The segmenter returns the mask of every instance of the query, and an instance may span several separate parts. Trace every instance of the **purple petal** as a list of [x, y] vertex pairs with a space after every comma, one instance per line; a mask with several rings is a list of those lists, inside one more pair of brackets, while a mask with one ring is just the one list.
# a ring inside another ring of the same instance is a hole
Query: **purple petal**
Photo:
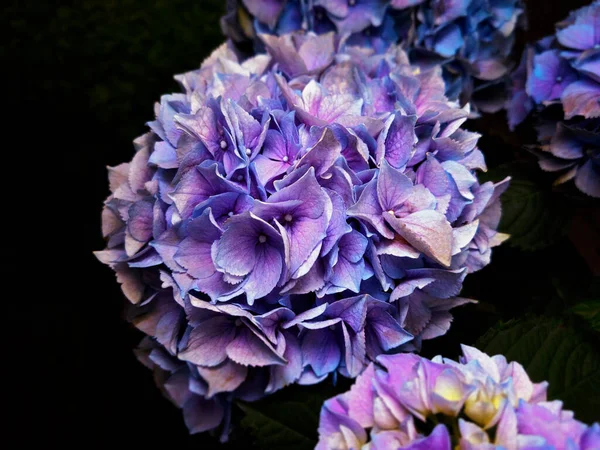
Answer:
[[229, 99], [225, 104], [226, 118], [231, 122], [239, 152], [244, 156], [249, 157], [260, 150], [265, 139], [270, 120], [266, 120], [263, 126], [256, 120], [237, 103]]
[[244, 291], [246, 292], [248, 304], [252, 305], [255, 299], [263, 297], [270, 294], [279, 281], [283, 270], [283, 259], [281, 249], [275, 246], [267, 245], [257, 245], [255, 249], [255, 264], [251, 274], [248, 277], [246, 282], [243, 287]]
[[592, 48], [597, 43], [596, 40], [600, 38], [600, 36], [595, 36], [594, 27], [590, 24], [573, 24], [557, 32], [556, 36], [559, 42], [566, 47], [581, 50], [586, 50]]
[[330, 128], [326, 128], [316, 144], [312, 148], [308, 149], [306, 153], [298, 163], [297, 167], [308, 165], [314, 168], [316, 176], [319, 177], [329, 170], [339, 156], [342, 149], [339, 142]]
[[[315, 178], [314, 171], [311, 167], [296, 183], [282, 189], [271, 196], [266, 204], [257, 202], [254, 210], [256, 214], [270, 220], [277, 218], [280, 229], [285, 230], [284, 243], [287, 263], [290, 275], [294, 276], [299, 269], [325, 237], [333, 207], [330, 199], [326, 192], [321, 188]], [[289, 207], [286, 202], [298, 202], [295, 206]]]
[[399, 9], [403, 9], [414, 6], [418, 5], [424, 2], [426, 0], [392, 0], [390, 5], [394, 8]]
[[533, 69], [527, 81], [527, 93], [538, 103], [549, 100], [554, 100], [560, 98], [565, 88], [576, 80], [577, 76], [569, 66], [568, 62], [560, 57], [556, 50], [547, 51], [535, 56], [533, 60]]
[[600, 198], [600, 171], [599, 164], [590, 159], [577, 170], [575, 181], [576, 186], [583, 192], [593, 197]]
[[506, 448], [518, 448], [517, 440], [518, 440], [517, 418], [514, 409], [511, 405], [506, 405], [498, 423], [495, 442]]
[[426, 277], [404, 281], [403, 280], [395, 287], [390, 296], [390, 301], [392, 302], [404, 297], [411, 295], [416, 289], [422, 289], [436, 280], [433, 278], [424, 278]]
[[437, 31], [434, 42], [434, 51], [444, 57], [453, 57], [459, 48], [460, 49], [464, 44], [462, 33], [459, 26], [453, 23], [451, 23]]
[[129, 220], [127, 226], [127, 230], [131, 237], [137, 241], [144, 243], [151, 239], [153, 235], [154, 202], [151, 200], [144, 200], [134, 203], [129, 209]]
[[181, 242], [174, 258], [176, 262], [186, 269], [189, 275], [197, 279], [202, 279], [210, 277], [215, 273], [216, 269], [212, 261], [211, 252], [212, 243], [205, 243], [197, 241], [195, 239], [188, 237]]
[[439, 25], [443, 23], [452, 21], [462, 16], [466, 16], [470, 1], [466, 0], [441, 0], [435, 3], [435, 24]]
[[546, 439], [547, 443], [557, 448], [564, 448], [566, 442], [568, 438], [572, 439], [574, 442], [578, 442], [585, 429], [585, 425], [573, 419], [569, 420], [561, 420], [560, 416], [554, 413], [549, 409], [543, 406], [535, 404], [529, 404], [521, 400], [517, 409], [518, 430], [519, 434], [540, 436]]
[[218, 242], [215, 260], [216, 265], [232, 275], [239, 276], [244, 276], [250, 273], [257, 263], [257, 253], [263, 256], [272, 254], [259, 249], [266, 246], [278, 248], [283, 243], [280, 234], [271, 226], [259, 218], [249, 213], [245, 213], [231, 218], [221, 238]]
[[375, 366], [371, 363], [362, 374], [357, 377], [356, 381], [351, 388], [348, 394], [348, 415], [358, 422], [362, 428], [368, 428], [374, 426], [373, 407], [373, 403], [375, 395], [372, 380], [375, 374]]
[[356, 263], [353, 263], [344, 258], [340, 257], [333, 268], [333, 272], [327, 281], [334, 287], [327, 289], [327, 293], [339, 292], [346, 289], [357, 294], [359, 292], [364, 272], [364, 263], [362, 260]]
[[286, 162], [270, 159], [261, 154], [260, 154], [254, 159], [254, 163], [256, 166], [257, 175], [261, 183], [270, 191], [270, 182], [278, 178], [285, 173], [292, 166]]
[[363, 370], [367, 364], [365, 346], [365, 334], [364, 330], [361, 330], [356, 333], [351, 330], [350, 331], [344, 322], [341, 324], [344, 340], [344, 348], [345, 350], [343, 366], [340, 367], [340, 373], [344, 376], [351, 378], [356, 378]]
[[353, 297], [339, 300], [328, 306], [326, 313], [327, 316], [333, 318], [340, 318], [356, 332], [362, 329], [364, 326], [367, 310], [367, 295], [361, 295]]
[[600, 49], [594, 51], [589, 54], [584, 54], [573, 63], [573, 67], [579, 72], [586, 75], [596, 82], [600, 82]]
[[513, 94], [509, 100], [508, 112], [509, 124], [510, 129], [513, 130], [519, 124], [524, 121], [531, 111], [534, 105], [532, 100], [524, 90]]
[[[189, 373], [185, 370], [179, 370], [171, 375], [164, 383], [164, 388], [168, 394], [168, 396], [179, 408], [183, 407], [188, 400], [194, 396], [189, 387], [190, 381]], [[157, 349], [153, 349], [150, 355], [150, 359], [154, 362], [157, 358]], [[162, 367], [164, 360], [160, 354], [159, 358], [162, 360], [157, 364]], [[176, 370], [177, 366], [172, 369]]]
[[342, 236], [338, 244], [340, 255], [344, 258], [353, 263], [357, 263], [362, 260], [362, 258], [365, 252], [368, 241], [362, 234], [354, 230]]
[[211, 400], [205, 399], [196, 395], [185, 403], [183, 410], [184, 420], [187, 427], [192, 434], [204, 432], [217, 427], [223, 419], [224, 415], [224, 409], [217, 400]]
[[404, 330], [395, 318], [392, 317], [389, 312], [392, 308], [389, 303], [372, 299], [369, 303], [369, 309], [366, 322], [366, 341], [367, 353], [370, 358], [373, 358], [381, 353], [386, 352], [399, 346], [411, 340], [413, 336]]
[[278, 64], [280, 69], [289, 76], [292, 77], [308, 72], [306, 66], [303, 60], [297, 56], [297, 52], [293, 43], [291, 35], [286, 35], [279, 37], [262, 33], [259, 37], [263, 42], [269, 53]]
[[272, 393], [296, 381], [300, 376], [302, 372], [302, 355], [300, 346], [297, 337], [292, 333], [288, 331], [284, 331], [280, 338], [285, 344], [285, 350], [283, 357], [287, 360], [287, 364], [283, 365], [275, 365], [270, 368], [270, 382], [266, 389], [266, 393]]
[[468, 200], [474, 200], [474, 195], [471, 191], [471, 188], [477, 181], [476, 177], [467, 169], [461, 164], [454, 161], [446, 161], [441, 164], [444, 169], [453, 179], [462, 197]]
[[441, 450], [452, 450], [451, 442], [448, 430], [445, 425], [439, 423], [433, 430], [429, 436], [416, 440], [415, 442], [404, 448], [407, 450], [428, 450], [432, 449]]
[[563, 159], [578, 159], [583, 157], [583, 143], [576, 138], [571, 131], [571, 129], [562, 122], [557, 123], [555, 132], [551, 139], [550, 151], [554, 155]]
[[432, 317], [432, 313], [429, 307], [425, 303], [424, 298], [428, 296], [417, 291], [408, 296], [400, 298], [399, 303], [401, 317], [404, 317], [402, 324], [407, 331], [416, 336], [422, 332], [430, 321]]
[[349, 94], [330, 94], [325, 96], [319, 105], [317, 117], [320, 120], [328, 124], [336, 123], [348, 127], [356, 126], [367, 121], [369, 117], [361, 117], [361, 113], [364, 100]]
[[[321, 409], [319, 425], [319, 442], [314, 450], [329, 450], [335, 448], [361, 448], [362, 444], [366, 442], [367, 438], [365, 430], [353, 419], [348, 414], [346, 403], [343, 396], [339, 395], [326, 401]], [[347, 431], [343, 434], [341, 430]]]
[[334, 33], [327, 33], [309, 37], [298, 49], [298, 54], [304, 62], [308, 71], [313, 72], [319, 72], [331, 64], [335, 56], [334, 41]]
[[136, 152], [129, 166], [128, 179], [128, 183], [130, 188], [133, 193], [137, 193], [144, 192], [146, 183], [151, 180], [153, 174], [153, 170], [148, 164], [150, 153], [148, 146], [145, 146]]
[[332, 202], [332, 216], [328, 226], [321, 250], [321, 255], [323, 256], [327, 255], [342, 236], [351, 231], [352, 228], [347, 224], [344, 203], [342, 197], [332, 190], [326, 190]]
[[592, 450], [595, 448], [600, 448], [600, 424], [594, 423], [588, 428], [581, 438], [580, 445], [581, 450]]
[[569, 119], [577, 115], [581, 115], [587, 118], [593, 118], [600, 117], [600, 84], [589, 80], [582, 80], [570, 84], [562, 93], [561, 99], [563, 103], [563, 107], [565, 112], [565, 118]]
[[227, 192], [233, 192], [244, 193], [243, 189], [235, 184], [227, 180], [218, 173], [218, 165], [213, 163], [203, 164], [187, 172], [182, 178], [177, 187], [170, 196], [182, 218], [186, 218], [190, 216], [195, 206], [211, 197], [211, 196]]
[[[489, 59], [477, 61], [473, 64], [473, 68], [475, 71], [477, 78], [484, 80], [497, 80], [504, 76], [509, 71], [509, 67], [505, 65], [501, 59]], [[505, 100], [502, 96], [501, 100], [502, 102]]]
[[243, 383], [247, 376], [248, 368], [244, 366], [228, 360], [218, 366], [212, 367], [196, 367], [199, 373], [208, 384], [207, 398], [210, 398], [217, 394], [224, 392], [231, 392], [238, 388]]
[[160, 141], [155, 144], [154, 149], [148, 161], [149, 163], [157, 165], [159, 167], [166, 169], [177, 169], [179, 165], [177, 158], [177, 154], [175, 149], [169, 143], [164, 141]]
[[283, 10], [285, 3], [283, 0], [243, 0], [243, 4], [247, 7], [249, 12], [260, 21], [268, 25], [272, 28], [274, 28], [277, 22], [279, 17]]
[[336, 370], [341, 360], [341, 352], [336, 340], [335, 334], [327, 328], [326, 329], [312, 330], [307, 331], [303, 339], [301, 346], [304, 361], [304, 365], [310, 365], [317, 377], [333, 372]]
[[377, 181], [377, 193], [379, 204], [384, 211], [393, 211], [397, 206], [402, 204], [407, 197], [413, 185], [410, 179], [400, 171], [392, 167], [387, 161], [383, 161], [380, 170]]
[[338, 32], [341, 34], [358, 32], [370, 26], [377, 27], [381, 25], [388, 2], [387, 0], [358, 0], [353, 3], [347, 5], [347, 14], [340, 15], [339, 7], [331, 8], [327, 8], [332, 15], [331, 18], [335, 22]]
[[126, 298], [133, 304], [137, 304], [143, 300], [146, 289], [146, 285], [143, 283], [138, 271], [131, 269], [125, 264], [120, 264], [113, 266], [116, 273], [117, 282], [121, 285], [121, 289]]
[[351, 206], [354, 202], [354, 195], [353, 188], [355, 182], [358, 182], [354, 176], [350, 168], [346, 165], [344, 160], [340, 158], [336, 161], [336, 165], [332, 167], [326, 177], [319, 180], [321, 186], [337, 193], [343, 200], [344, 206]]
[[[205, 213], [207, 209], [211, 209], [212, 217], [220, 226], [233, 215], [241, 214], [252, 209], [255, 200], [250, 196], [246, 194], [242, 194], [235, 192], [226, 192], [226, 193], [215, 195], [196, 206], [193, 213], [193, 217], [196, 218], [200, 215]], [[196, 219], [192, 219], [188, 226], [188, 230], [191, 235], [197, 235], [202, 233], [199, 226], [194, 226]], [[214, 234], [214, 230], [219, 228], [214, 225], [207, 227], [211, 230], [211, 234]]]
[[190, 334], [189, 339], [184, 349], [178, 355], [180, 359], [199, 365], [212, 367], [222, 363], [227, 357], [225, 349], [231, 343], [235, 336], [235, 327], [231, 320], [224, 316], [218, 316], [204, 322], [193, 329]]
[[386, 125], [378, 137], [377, 144], [376, 159], [378, 164], [381, 165], [384, 159], [392, 166], [398, 169], [402, 169], [412, 156], [417, 140], [414, 129], [416, 118], [415, 116], [405, 116], [397, 113], [386, 120]]
[[225, 350], [228, 357], [239, 364], [246, 366], [257, 366], [259, 367], [273, 365], [282, 365], [286, 363], [285, 359], [277, 353], [275, 349], [271, 346], [265, 338], [260, 337], [246, 326], [240, 326], [235, 339], [226, 346]]
[[382, 215], [384, 211], [380, 205], [378, 198], [377, 179], [372, 179], [364, 188], [357, 202], [347, 210], [347, 215], [350, 217], [354, 217], [364, 221], [373, 227], [379, 233], [387, 239], [391, 239], [394, 237], [394, 233], [386, 226]]
[[447, 267], [451, 264], [452, 242], [452, 227], [443, 215], [435, 211], [427, 210], [416, 212], [394, 222], [393, 226], [395, 230], [415, 248], [439, 263]]

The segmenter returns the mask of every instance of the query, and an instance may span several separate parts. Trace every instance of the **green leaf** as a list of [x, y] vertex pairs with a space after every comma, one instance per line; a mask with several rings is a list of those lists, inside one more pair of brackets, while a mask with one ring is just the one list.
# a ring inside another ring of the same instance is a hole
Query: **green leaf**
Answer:
[[510, 361], [516, 361], [522, 364], [533, 381], [538, 382], [545, 380], [549, 382], [548, 396], [550, 400], [560, 400], [564, 402], [564, 407], [574, 411], [578, 419], [587, 422], [597, 420], [597, 413], [600, 407], [600, 363], [599, 344], [597, 336], [586, 335], [559, 319], [552, 319], [540, 317], [529, 317], [499, 324], [478, 340], [477, 347], [491, 355], [502, 354]]
[[501, 166], [480, 177], [484, 180], [499, 181], [508, 175], [512, 178], [508, 190], [501, 196], [502, 210], [502, 217], [498, 230], [511, 235], [508, 243], [512, 246], [527, 250], [538, 250], [553, 244], [566, 233], [572, 214], [570, 206], [559, 193], [553, 192], [551, 182], [543, 172], [535, 165], [523, 163], [516, 163]]
[[593, 330], [600, 332], [600, 300], [591, 300], [577, 304], [573, 309], [573, 312], [578, 315], [582, 317], [585, 321], [589, 323]]
[[600, 277], [594, 277], [588, 280], [572, 276], [564, 279], [554, 279], [553, 284], [556, 290], [558, 296], [562, 299], [565, 304], [570, 305], [569, 312], [573, 313], [579, 316], [596, 332], [600, 332]]
[[349, 388], [345, 383], [338, 383], [337, 388], [323, 383], [317, 386], [290, 386], [275, 394], [257, 402], [249, 403], [237, 403], [245, 414], [241, 422], [242, 427], [251, 433], [256, 441], [257, 447], [273, 450], [305, 450], [314, 449], [318, 439], [318, 432], [319, 416], [322, 405], [325, 400]]
[[[251, 433], [256, 440], [259, 448], [266, 448], [274, 450], [309, 450], [315, 447], [316, 441], [313, 435], [318, 426], [318, 421], [314, 421], [311, 412], [304, 404], [297, 402], [285, 402], [280, 404], [278, 408], [271, 408], [267, 411], [260, 411], [247, 404], [237, 404], [246, 415], [241, 422], [242, 426]], [[312, 431], [308, 434], [306, 428], [312, 426]]]

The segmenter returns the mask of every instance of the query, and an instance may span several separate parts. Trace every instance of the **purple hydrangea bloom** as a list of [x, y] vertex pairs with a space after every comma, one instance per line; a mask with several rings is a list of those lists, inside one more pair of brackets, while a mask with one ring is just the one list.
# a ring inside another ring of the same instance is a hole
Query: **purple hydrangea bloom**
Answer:
[[[440, 64], [443, 68], [443, 76], [446, 83], [446, 96], [452, 100], [459, 100], [463, 105], [470, 102], [472, 106], [485, 112], [496, 112], [503, 108], [506, 97], [506, 82], [511, 63], [510, 56], [514, 41], [514, 30], [524, 10], [521, 0], [266, 0], [231, 0], [228, 5], [228, 14], [222, 18], [222, 27], [226, 35], [236, 42], [253, 41], [256, 48], [262, 49], [262, 42], [256, 37], [262, 33], [279, 35], [297, 30], [312, 31], [319, 34], [334, 31], [345, 37], [348, 45], [368, 46], [383, 54], [391, 44], [400, 43], [408, 50], [412, 61], [424, 71]], [[577, 39], [568, 35], [564, 39]]]
[[[176, 402], [188, 416], [196, 409], [185, 405], [209, 404], [227, 422], [230, 401], [235, 398], [257, 399], [292, 383], [314, 384], [336, 374], [356, 378], [382, 352], [418, 349], [422, 340], [444, 335], [451, 323], [450, 308], [471, 301], [458, 296], [466, 275], [488, 265], [492, 248], [507, 238], [496, 230], [500, 217], [499, 197], [508, 182], [479, 184], [476, 173], [486, 167], [477, 143], [479, 135], [460, 128], [470, 111], [446, 100], [440, 69], [421, 73], [408, 63], [407, 55], [395, 45], [382, 55], [371, 49], [344, 45], [331, 34], [310, 34], [264, 35], [267, 52], [242, 61], [227, 43], [220, 47], [196, 70], [176, 77], [185, 92], [161, 97], [150, 132], [135, 141], [137, 151], [131, 162], [109, 169], [111, 193], [103, 210], [103, 231], [108, 247], [95, 255], [113, 269], [131, 305], [130, 320], [151, 339], [174, 365], [166, 370], [183, 383]], [[216, 427], [215, 414], [188, 419], [192, 432]]]
[[514, 128], [531, 114], [537, 122], [539, 144], [534, 152], [540, 156], [539, 166], [545, 171], [560, 172], [556, 185], [573, 179], [579, 191], [594, 197], [600, 197], [600, 1], [595, 1], [590, 5], [575, 11], [564, 21], [558, 24], [556, 34], [545, 38], [525, 50], [519, 66], [512, 75], [513, 95], [507, 106], [510, 127]]
[[459, 363], [437, 356], [431, 361], [412, 354], [381, 356], [360, 375], [350, 390], [326, 401], [321, 411], [318, 450], [339, 450], [360, 449], [387, 450], [393, 448], [416, 450], [434, 449], [489, 450], [493, 449], [530, 450], [536, 449], [553, 450], [565, 449], [590, 450], [600, 446], [600, 427], [598, 423], [588, 426], [574, 419], [573, 413], [562, 409], [562, 401], [546, 401], [547, 383], [532, 383], [522, 366], [515, 362], [508, 363], [503, 355], [489, 356], [472, 347], [463, 346], [464, 355]]

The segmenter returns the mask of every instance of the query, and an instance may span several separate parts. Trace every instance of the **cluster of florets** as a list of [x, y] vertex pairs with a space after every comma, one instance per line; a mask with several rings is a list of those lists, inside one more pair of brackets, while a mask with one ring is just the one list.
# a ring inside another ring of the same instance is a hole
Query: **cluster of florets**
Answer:
[[464, 355], [459, 363], [437, 356], [432, 361], [410, 354], [381, 356], [360, 375], [350, 390], [325, 402], [321, 412], [317, 450], [384, 450], [395, 449], [418, 450], [432, 449], [439, 450], [491, 450], [495, 449], [530, 450], [557, 450], [561, 449], [588, 450], [600, 448], [600, 427], [597, 423], [589, 427], [574, 419], [573, 413], [562, 409], [562, 401], [546, 401], [547, 383], [532, 383], [522, 366], [515, 362], [508, 363], [503, 355], [489, 356], [472, 347], [463, 346]]
[[539, 165], [545, 171], [560, 172], [557, 185], [573, 179], [578, 189], [592, 197], [600, 197], [600, 2], [596, 1], [590, 5], [575, 11], [564, 21], [558, 24], [556, 34], [542, 39], [525, 51], [520, 65], [513, 75], [513, 95], [508, 105], [509, 125], [514, 128], [532, 113], [537, 121], [538, 143], [536, 154], [540, 157]]
[[425, 68], [441, 65], [446, 86], [446, 96], [452, 100], [460, 100], [461, 104], [471, 103], [484, 112], [494, 112], [503, 108], [506, 98], [506, 78], [511, 66], [510, 57], [514, 42], [514, 32], [524, 9], [520, 0], [285, 0], [231, 0], [228, 5], [228, 13], [222, 20], [223, 31], [235, 41], [253, 40], [257, 48], [262, 48], [262, 42], [255, 37], [262, 33], [278, 35], [298, 30], [312, 31], [319, 34], [333, 31], [346, 38], [348, 44], [369, 47], [383, 54], [391, 44], [400, 43], [408, 51], [413, 63]]
[[[316, 384], [332, 373], [354, 378], [382, 352], [419, 348], [421, 340], [443, 335], [451, 324], [450, 309], [469, 300], [457, 297], [466, 275], [487, 265], [491, 249], [507, 237], [496, 232], [500, 214], [499, 196], [508, 182], [479, 184], [475, 172], [486, 167], [477, 144], [479, 135], [460, 129], [470, 111], [446, 100], [439, 67], [423, 73], [409, 64], [405, 52], [394, 46], [381, 55], [368, 48], [341, 47], [333, 35], [294, 34], [263, 37], [268, 52], [241, 62], [231, 48], [223, 44], [197, 70], [177, 77], [185, 92], [161, 97], [150, 132], [135, 141], [137, 151], [132, 161], [110, 169], [110, 194], [103, 212], [103, 231], [109, 245], [96, 256], [114, 269], [132, 308], [131, 321], [163, 347], [154, 354], [168, 354], [178, 381], [189, 378], [189, 395], [202, 397], [194, 400], [226, 414], [225, 404], [236, 396], [254, 400], [292, 383]], [[213, 414], [207, 423], [194, 422], [193, 432], [214, 427]]]

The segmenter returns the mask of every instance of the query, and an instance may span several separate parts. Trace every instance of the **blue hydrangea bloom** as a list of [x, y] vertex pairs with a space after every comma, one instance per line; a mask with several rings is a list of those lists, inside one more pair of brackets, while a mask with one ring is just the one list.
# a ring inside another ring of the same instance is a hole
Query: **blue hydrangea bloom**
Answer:
[[368, 46], [383, 53], [391, 44], [400, 43], [408, 50], [412, 61], [423, 69], [438, 65], [442, 65], [447, 97], [465, 104], [471, 102], [473, 108], [486, 112], [496, 112], [502, 108], [506, 98], [506, 82], [511, 63], [510, 56], [514, 41], [514, 31], [524, 9], [521, 0], [272, 0], [231, 0], [228, 5], [228, 14], [222, 18], [222, 28], [227, 35], [237, 42], [253, 40], [256, 48], [262, 49], [262, 42], [256, 38], [258, 34], [267, 33], [278, 35], [297, 30], [312, 31], [318, 33], [334, 31], [345, 37], [348, 45]]
[[600, 1], [595, 1], [591, 5], [572, 12], [566, 20], [558, 24], [556, 34], [543, 39], [526, 49], [519, 66], [512, 75], [513, 94], [507, 106], [510, 127], [514, 128], [532, 113], [537, 123], [539, 145], [535, 153], [540, 157], [539, 165], [543, 170], [560, 173], [557, 185], [573, 179], [578, 189], [590, 196], [600, 197]]
[[192, 433], [227, 424], [231, 399], [256, 400], [291, 383], [312, 384], [331, 376], [357, 377], [373, 359], [385, 352], [419, 349], [422, 340], [444, 335], [451, 323], [450, 308], [471, 301], [458, 296], [466, 275], [487, 265], [493, 248], [507, 237], [496, 230], [500, 217], [500, 195], [508, 183], [478, 183], [477, 170], [486, 170], [483, 156], [477, 145], [479, 135], [460, 128], [470, 111], [447, 100], [440, 68], [419, 72], [396, 45], [383, 52], [343, 44], [334, 34], [309, 34], [263, 35], [266, 52], [242, 61], [228, 43], [221, 46], [198, 69], [176, 77], [184, 92], [163, 96], [155, 108], [156, 120], [149, 122], [150, 132], [135, 140], [136, 152], [131, 162], [109, 169], [110, 195], [104, 204], [102, 228], [108, 247], [95, 255], [114, 270], [131, 307], [129, 320], [152, 339], [142, 346], [143, 361], [165, 373], [160, 383], [183, 412]]

